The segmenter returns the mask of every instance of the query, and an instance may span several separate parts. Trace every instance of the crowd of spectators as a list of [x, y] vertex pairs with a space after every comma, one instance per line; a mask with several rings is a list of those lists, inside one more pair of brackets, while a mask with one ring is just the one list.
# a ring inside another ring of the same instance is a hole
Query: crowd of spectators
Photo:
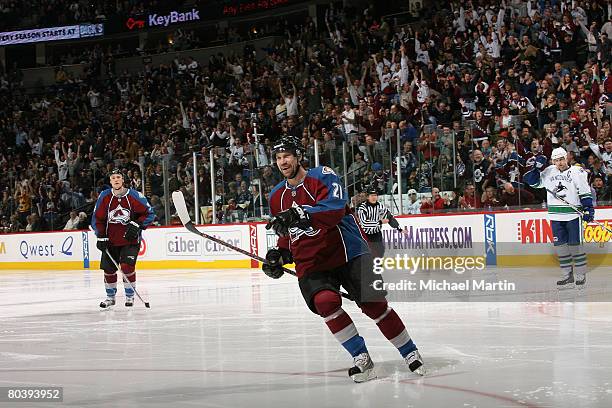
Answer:
[[[155, 209], [159, 224], [166, 224], [163, 173], [167, 168], [169, 191], [180, 189], [192, 197], [197, 183], [200, 206], [217, 206], [217, 222], [233, 222], [264, 215], [267, 209], [266, 195], [281, 178], [272, 161], [271, 149], [278, 138], [287, 133], [301, 138], [305, 147], [304, 167], [314, 166], [314, 140], [318, 141], [319, 161], [343, 175], [343, 154], [347, 160], [347, 187], [356, 205], [367, 187], [375, 186], [382, 195], [397, 189], [398, 144], [402, 191], [410, 196], [410, 212], [539, 205], [544, 196], [522, 184], [522, 176], [536, 155], [549, 155], [555, 145], [567, 148], [572, 163], [587, 167], [598, 203], [610, 200], [612, 192], [612, 137], [609, 115], [612, 80], [610, 73], [611, 6], [590, 2], [537, 2], [513, 0], [506, 2], [440, 2], [440, 10], [420, 10], [420, 24], [396, 26], [393, 19], [381, 19], [372, 7], [362, 10], [330, 6], [318, 21], [307, 19], [300, 25], [286, 26], [283, 40], [266, 49], [262, 60], [248, 43], [240, 55], [217, 54], [208, 61], [196, 61], [186, 52], [168, 64], [144, 64], [141, 73], [116, 72], [100, 63], [100, 69], [88, 69], [80, 79], [57, 75], [57, 85], [40, 94], [28, 94], [22, 85], [23, 72], [16, 66], [0, 67], [0, 211], [2, 226], [8, 231], [60, 229], [78, 225], [78, 213], [90, 211], [110, 169], [123, 167], [132, 187], [143, 190]], [[210, 150], [214, 156], [215, 199], [212, 203]], [[193, 172], [192, 152], [198, 153], [197, 175]], [[58, 216], [74, 211], [69, 224]]]

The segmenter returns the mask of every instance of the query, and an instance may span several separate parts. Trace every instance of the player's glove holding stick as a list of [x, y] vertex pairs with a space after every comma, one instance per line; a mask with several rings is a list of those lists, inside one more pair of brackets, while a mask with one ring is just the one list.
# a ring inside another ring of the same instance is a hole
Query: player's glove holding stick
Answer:
[[102, 237], [98, 237], [97, 240], [96, 246], [101, 252], [105, 252], [108, 247], [109, 243], [109, 238], [100, 236]]
[[266, 225], [266, 229], [273, 229], [278, 236], [288, 236], [290, 228], [298, 228], [302, 230], [306, 230], [312, 226], [309, 214], [300, 206], [292, 207], [285, 211], [281, 212]]
[[592, 222], [594, 219], [595, 209], [594, 211], [593, 203], [591, 198], [582, 198], [581, 201], [580, 199], [583, 212], [582, 219], [585, 222]]
[[388, 212], [388, 222], [389, 226], [395, 229], [400, 232], [403, 232], [403, 228], [402, 228], [397, 220], [392, 216], [390, 212]]
[[266, 262], [262, 266], [262, 271], [268, 276], [274, 279], [278, 279], [284, 274], [282, 265], [293, 262], [291, 253], [287, 249], [281, 248], [273, 248], [267, 251], [266, 258]]
[[124, 239], [128, 241], [132, 241], [138, 239], [141, 230], [143, 229], [141, 225], [134, 221], [129, 221], [131, 222], [127, 224], [127, 226], [126, 230], [124, 234]]

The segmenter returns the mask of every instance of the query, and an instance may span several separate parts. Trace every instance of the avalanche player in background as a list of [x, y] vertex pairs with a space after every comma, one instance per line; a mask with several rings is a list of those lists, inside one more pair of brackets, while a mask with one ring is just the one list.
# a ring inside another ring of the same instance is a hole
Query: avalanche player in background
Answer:
[[282, 265], [295, 262], [301, 292], [310, 310], [321, 316], [332, 333], [354, 359], [354, 366], [349, 371], [349, 376], [356, 382], [363, 382], [375, 377], [373, 365], [364, 340], [359, 334], [351, 318], [342, 308], [342, 301], [339, 293], [341, 285], [367, 316], [374, 320], [385, 337], [397, 348], [411, 370], [420, 375], [426, 374], [422, 359], [399, 316], [388, 305], [384, 294], [373, 289], [371, 285], [374, 279], [380, 279], [373, 271], [372, 257], [366, 240], [352, 212], [347, 204], [347, 195], [337, 175], [330, 168], [321, 166], [306, 171], [301, 165], [302, 148], [299, 139], [286, 135], [273, 149], [277, 165], [286, 180], [281, 182], [271, 191], [269, 200], [271, 213], [274, 217], [266, 228], [273, 228], [279, 237], [278, 248], [269, 249], [262, 270], [269, 276], [278, 280], [283, 274]]
[[[553, 165], [549, 166], [546, 157], [542, 156], [536, 157], [534, 168], [524, 175], [524, 181], [536, 188], [545, 188], [555, 193], [555, 196], [548, 191], [547, 196], [548, 215], [551, 222], [555, 248], [558, 255], [560, 266], [563, 273], [562, 279], [557, 282], [558, 287], [563, 288], [573, 287], [575, 282], [576, 287], [583, 288], [586, 280], [586, 271], [587, 259], [581, 237], [582, 233], [581, 217], [584, 222], [591, 222], [594, 218], [594, 208], [587, 173], [581, 166], [568, 166], [566, 150], [560, 147], [553, 150], [551, 156]], [[579, 214], [569, 206], [563, 200], [581, 209], [584, 214]]]
[[[107, 297], [104, 301], [100, 303], [100, 307], [105, 308], [115, 305], [115, 297], [117, 290], [117, 269], [106, 253], [106, 248], [115, 261], [119, 263], [123, 272], [134, 288], [136, 283], [135, 266], [140, 246], [141, 232], [153, 222], [155, 215], [153, 210], [145, 197], [138, 191], [124, 187], [125, 178], [120, 170], [115, 169], [110, 174], [110, 180], [111, 188], [103, 191], [98, 198], [92, 216], [91, 225], [97, 237], [97, 248], [102, 252], [100, 266], [104, 273], [104, 279]], [[124, 283], [126, 299], [125, 306], [133, 306], [134, 291]]]

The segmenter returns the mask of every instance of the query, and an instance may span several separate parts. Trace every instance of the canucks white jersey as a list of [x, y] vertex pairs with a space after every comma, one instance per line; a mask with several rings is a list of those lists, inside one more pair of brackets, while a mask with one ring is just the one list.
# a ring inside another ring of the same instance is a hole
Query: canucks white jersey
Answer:
[[[563, 172], [559, 171], [556, 166], [551, 165], [541, 171], [539, 183], [533, 186], [535, 188], [546, 188], [576, 207], [581, 208], [581, 198], [592, 198], [591, 191], [588, 181], [588, 174], [581, 166], [571, 166]], [[549, 192], [547, 192], [547, 202], [549, 219], [556, 221], [571, 221], [579, 216], [572, 208]]]

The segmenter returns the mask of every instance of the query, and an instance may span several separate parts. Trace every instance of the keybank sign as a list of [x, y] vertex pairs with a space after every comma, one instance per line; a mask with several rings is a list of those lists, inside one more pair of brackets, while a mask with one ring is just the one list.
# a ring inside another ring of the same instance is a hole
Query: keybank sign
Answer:
[[149, 27], [165, 27], [171, 24], [186, 22], [196, 21], [200, 21], [199, 10], [194, 8], [188, 12], [183, 12], [173, 11], [166, 15], [152, 14], [148, 15], [148, 23]]

